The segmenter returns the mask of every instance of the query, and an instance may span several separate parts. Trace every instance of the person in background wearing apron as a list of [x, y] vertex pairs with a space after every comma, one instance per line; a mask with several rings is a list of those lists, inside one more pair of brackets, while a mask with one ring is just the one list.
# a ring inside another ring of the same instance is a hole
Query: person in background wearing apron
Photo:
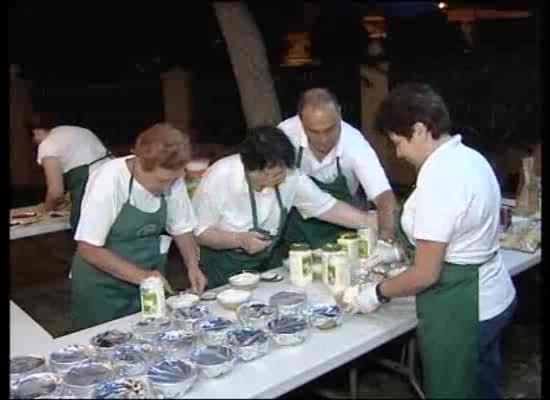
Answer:
[[415, 166], [418, 171], [416, 186], [404, 204], [399, 223], [401, 251], [397, 251], [396, 244], [379, 243], [370, 258], [371, 266], [384, 262], [392, 262], [409, 252], [413, 264], [399, 275], [376, 284], [369, 283], [346, 289], [339, 299], [352, 311], [371, 313], [391, 298], [415, 295], [418, 324], [416, 331], [422, 363], [425, 393], [428, 398], [498, 398], [502, 367], [499, 345], [503, 328], [510, 323], [516, 304], [516, 291], [499, 251], [499, 215], [501, 195], [497, 180], [489, 163], [480, 153], [462, 144], [461, 134], [450, 136], [451, 122], [448, 110], [442, 98], [428, 84], [408, 83], [397, 86], [381, 104], [377, 112], [376, 125], [378, 131], [386, 134], [395, 146], [398, 157], [403, 158]]
[[36, 112], [31, 115], [29, 123], [34, 143], [38, 145], [37, 163], [43, 167], [45, 175], [47, 189], [45, 201], [45, 211], [52, 211], [63, 205], [65, 191], [70, 192], [71, 202], [70, 222], [72, 236], [76, 230], [80, 213], [80, 207], [85, 186], [90, 172], [97, 168], [110, 158], [110, 154], [97, 136], [89, 130], [78, 126], [62, 125], [56, 125], [52, 113]]
[[[302, 172], [310, 176], [316, 185], [339, 200], [353, 204], [358, 202], [359, 184], [367, 198], [375, 204], [378, 212], [379, 237], [383, 239], [394, 239], [394, 212], [397, 204], [393, 192], [376, 153], [359, 131], [341, 119], [341, 108], [335, 96], [326, 88], [313, 88], [304, 92], [298, 103], [298, 114], [280, 123], [279, 128], [286, 134], [298, 151], [296, 159], [296, 166]], [[291, 210], [285, 235], [286, 240], [290, 242], [303, 241], [310, 243], [315, 249], [326, 243], [334, 242], [342, 231], [342, 227], [314, 218], [305, 221], [296, 210]]]
[[250, 130], [238, 153], [221, 159], [207, 169], [192, 199], [198, 221], [195, 231], [197, 242], [201, 245], [200, 256], [207, 275], [210, 289], [225, 284], [230, 276], [246, 269], [261, 271], [281, 266], [283, 258], [287, 256], [280, 240], [289, 209], [295, 207], [303, 218], [315, 218], [349, 228], [358, 228], [367, 225], [368, 218], [367, 213], [338, 200], [318, 188], [308, 176], [294, 169], [295, 161], [295, 149], [289, 140], [277, 127], [261, 126]]
[[206, 285], [206, 279], [198, 265], [197, 245], [191, 232], [196, 224], [196, 218], [183, 180], [185, 163], [190, 159], [190, 144], [188, 136], [167, 123], [158, 123], [139, 134], [135, 146], [135, 154], [110, 160], [92, 174], [87, 184], [83, 200], [81, 218], [76, 231], [77, 250], [72, 263], [72, 317], [77, 328], [82, 329], [138, 312], [140, 308], [139, 284], [147, 277], [164, 275], [169, 247], [173, 237], [185, 263], [189, 280], [194, 291], [201, 293]]

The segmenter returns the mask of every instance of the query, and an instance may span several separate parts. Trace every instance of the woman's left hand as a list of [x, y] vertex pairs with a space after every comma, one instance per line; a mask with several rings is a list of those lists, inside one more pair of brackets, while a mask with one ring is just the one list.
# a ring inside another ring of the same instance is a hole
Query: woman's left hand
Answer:
[[376, 283], [370, 282], [369, 283], [356, 286], [352, 286], [345, 289], [337, 296], [336, 300], [343, 308], [347, 312], [352, 314], [359, 313], [369, 313], [375, 311], [382, 304], [378, 301], [378, 297], [376, 293]]
[[191, 284], [192, 290], [196, 293], [200, 295], [204, 290], [207, 284], [207, 278], [203, 273], [198, 266], [196, 267], [188, 268], [188, 277]]

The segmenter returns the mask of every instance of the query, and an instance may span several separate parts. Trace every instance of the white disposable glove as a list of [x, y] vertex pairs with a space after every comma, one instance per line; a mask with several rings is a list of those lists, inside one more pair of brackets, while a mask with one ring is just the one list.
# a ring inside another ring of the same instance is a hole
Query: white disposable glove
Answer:
[[382, 263], [387, 264], [399, 261], [403, 258], [398, 247], [387, 242], [383, 240], [378, 240], [374, 249], [371, 255], [370, 254], [365, 263], [365, 268], [370, 269], [377, 265], [382, 264]]
[[369, 313], [374, 311], [381, 305], [376, 294], [376, 283], [369, 282], [369, 283], [356, 286], [352, 286], [345, 289], [343, 291], [339, 296], [340, 303], [345, 312], [352, 314], [361, 313]]

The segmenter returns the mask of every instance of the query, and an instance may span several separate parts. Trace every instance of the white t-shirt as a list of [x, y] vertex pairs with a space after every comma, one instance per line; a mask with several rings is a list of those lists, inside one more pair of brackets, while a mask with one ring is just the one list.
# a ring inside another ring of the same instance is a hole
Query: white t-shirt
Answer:
[[[484, 157], [476, 151], [462, 144], [460, 135], [456, 135], [439, 147], [426, 159], [418, 174], [416, 188], [405, 203], [401, 221], [404, 232], [413, 244], [418, 239], [448, 243], [444, 261], [459, 264], [479, 264], [489, 259], [494, 252], [499, 250], [499, 218], [501, 199], [500, 189], [494, 173], [490, 165]], [[480, 320], [487, 320], [499, 314], [509, 306], [515, 297], [515, 289], [499, 252], [497, 256], [482, 266], [479, 271], [479, 310]]]
[[[131, 174], [126, 163], [127, 159], [135, 156], [131, 155], [108, 161], [91, 174], [86, 186], [81, 209], [81, 215], [75, 235], [75, 240], [84, 241], [96, 246], [103, 246], [112, 226], [128, 198]], [[196, 218], [183, 179], [178, 179], [172, 186], [169, 192], [164, 194], [167, 205], [166, 231], [173, 236], [177, 236], [192, 231], [196, 224]], [[161, 198], [148, 191], [134, 178], [130, 203], [142, 211], [152, 213], [157, 212], [161, 205]], [[165, 253], [169, 244], [164, 237], [161, 243], [161, 253]]]
[[360, 183], [370, 201], [383, 192], [391, 189], [389, 182], [376, 153], [361, 133], [346, 122], [341, 121], [341, 136], [336, 146], [319, 162], [308, 146], [308, 139], [306, 135], [300, 117], [296, 115], [280, 123], [278, 127], [282, 129], [296, 148], [304, 147], [300, 167], [300, 171], [325, 183], [333, 182], [338, 173], [336, 160], [338, 156], [342, 171], [344, 175], [351, 194], [355, 194]]
[[[60, 161], [63, 174], [74, 168], [91, 163], [106, 155], [107, 150], [100, 140], [89, 130], [81, 127], [73, 126], [59, 126], [52, 129], [47, 136], [38, 147], [37, 163], [41, 166], [42, 160], [46, 157], [56, 157]], [[104, 160], [93, 164], [90, 168], [90, 172], [99, 167]]]
[[[228, 231], [237, 232], [249, 231], [253, 226], [252, 211], [248, 187], [244, 173], [244, 168], [239, 154], [235, 154], [219, 160], [207, 169], [193, 197], [192, 201], [198, 221], [195, 231], [195, 235], [199, 235], [211, 226]], [[295, 170], [289, 170], [285, 181], [279, 185], [279, 190], [284, 207], [288, 210], [294, 205], [304, 218], [316, 217], [327, 211], [335, 205], [337, 200], [317, 187], [309, 177]], [[280, 211], [275, 190], [271, 188], [265, 188], [260, 192], [254, 192], [257, 210], [258, 223], [261, 228], [268, 231], [273, 235], [278, 234]]]

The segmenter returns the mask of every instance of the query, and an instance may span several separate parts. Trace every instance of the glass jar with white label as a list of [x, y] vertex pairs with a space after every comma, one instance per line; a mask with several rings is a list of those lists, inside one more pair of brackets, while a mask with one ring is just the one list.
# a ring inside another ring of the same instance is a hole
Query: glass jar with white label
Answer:
[[323, 246], [323, 270], [322, 279], [325, 284], [334, 292], [349, 286], [351, 282], [351, 278], [348, 255], [339, 244], [330, 243]]
[[297, 286], [302, 287], [307, 285], [313, 281], [313, 267], [312, 252], [309, 245], [305, 243], [295, 243], [290, 246], [289, 253], [290, 279], [291, 283]]

